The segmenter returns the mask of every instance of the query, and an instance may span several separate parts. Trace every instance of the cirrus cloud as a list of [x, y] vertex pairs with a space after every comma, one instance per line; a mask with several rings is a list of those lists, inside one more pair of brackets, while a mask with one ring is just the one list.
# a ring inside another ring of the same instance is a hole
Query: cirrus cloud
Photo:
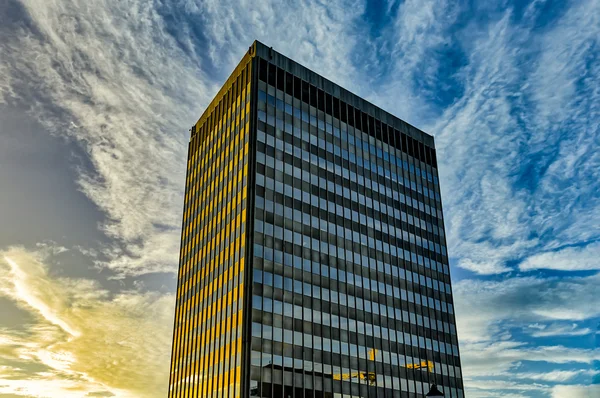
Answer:
[[540, 253], [529, 257], [523, 262], [519, 266], [522, 271], [541, 269], [546, 269], [570, 271], [579, 271], [600, 270], [600, 243], [596, 242], [582, 247], [569, 247], [553, 251]]

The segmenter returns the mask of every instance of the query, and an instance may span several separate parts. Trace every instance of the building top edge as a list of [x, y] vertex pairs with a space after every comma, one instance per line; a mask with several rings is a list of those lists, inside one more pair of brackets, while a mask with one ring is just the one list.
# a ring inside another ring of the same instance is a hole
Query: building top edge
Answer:
[[398, 117], [363, 98], [347, 89], [317, 73], [259, 41], [255, 40], [249, 50], [252, 57], [259, 57], [292, 74], [299, 77], [303, 80], [330, 94], [391, 126], [430, 147], [435, 148], [434, 137]]

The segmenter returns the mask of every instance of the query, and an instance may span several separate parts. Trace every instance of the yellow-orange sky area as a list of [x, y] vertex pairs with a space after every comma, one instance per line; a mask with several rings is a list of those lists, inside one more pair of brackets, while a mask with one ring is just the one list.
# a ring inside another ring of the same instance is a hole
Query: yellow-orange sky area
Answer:
[[0, 329], [0, 396], [52, 397], [112, 396], [125, 397], [164, 397], [167, 389], [172, 327], [173, 296], [169, 294], [145, 293], [138, 291], [125, 291], [114, 295], [103, 289], [94, 280], [63, 278], [49, 274], [44, 250], [29, 252], [17, 247], [0, 253], [0, 307], [16, 306], [10, 311], [1, 311], [2, 324], [11, 326]]

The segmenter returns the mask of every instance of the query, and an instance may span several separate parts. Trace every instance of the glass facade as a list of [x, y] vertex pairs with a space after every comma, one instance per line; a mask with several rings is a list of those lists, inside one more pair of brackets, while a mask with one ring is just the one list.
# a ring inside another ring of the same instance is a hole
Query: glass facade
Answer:
[[169, 390], [169, 397], [240, 397], [242, 369], [242, 347], [247, 214], [250, 93], [251, 62], [248, 55], [240, 64], [199, 121], [192, 129], [192, 136], [189, 145], [181, 247]]
[[[464, 397], [433, 138], [348, 92], [256, 41], [238, 68], [247, 71], [241, 95], [240, 133], [220, 133], [220, 127], [208, 127], [202, 117], [192, 132], [184, 222], [170, 389], [172, 397], [259, 397], [288, 398], [423, 397], [435, 382], [447, 397]], [[222, 172], [239, 183], [231, 192], [220, 184], [219, 169], [206, 154], [220, 154], [210, 137], [234, 144], [223, 156], [233, 153], [235, 166]], [[239, 205], [231, 213], [237, 227], [220, 233], [229, 223], [221, 221], [224, 207], [205, 207], [240, 193]], [[226, 262], [218, 252], [233, 250]], [[244, 149], [235, 145], [238, 135]]]

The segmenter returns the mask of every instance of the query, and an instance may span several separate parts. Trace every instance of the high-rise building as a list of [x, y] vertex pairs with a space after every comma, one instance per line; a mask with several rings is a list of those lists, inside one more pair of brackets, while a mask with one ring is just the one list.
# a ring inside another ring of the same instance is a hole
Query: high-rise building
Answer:
[[434, 383], [448, 397], [464, 397], [433, 136], [421, 131], [256, 41], [191, 131], [187, 168], [186, 187], [169, 392], [169, 397], [291, 398], [424, 397]]

